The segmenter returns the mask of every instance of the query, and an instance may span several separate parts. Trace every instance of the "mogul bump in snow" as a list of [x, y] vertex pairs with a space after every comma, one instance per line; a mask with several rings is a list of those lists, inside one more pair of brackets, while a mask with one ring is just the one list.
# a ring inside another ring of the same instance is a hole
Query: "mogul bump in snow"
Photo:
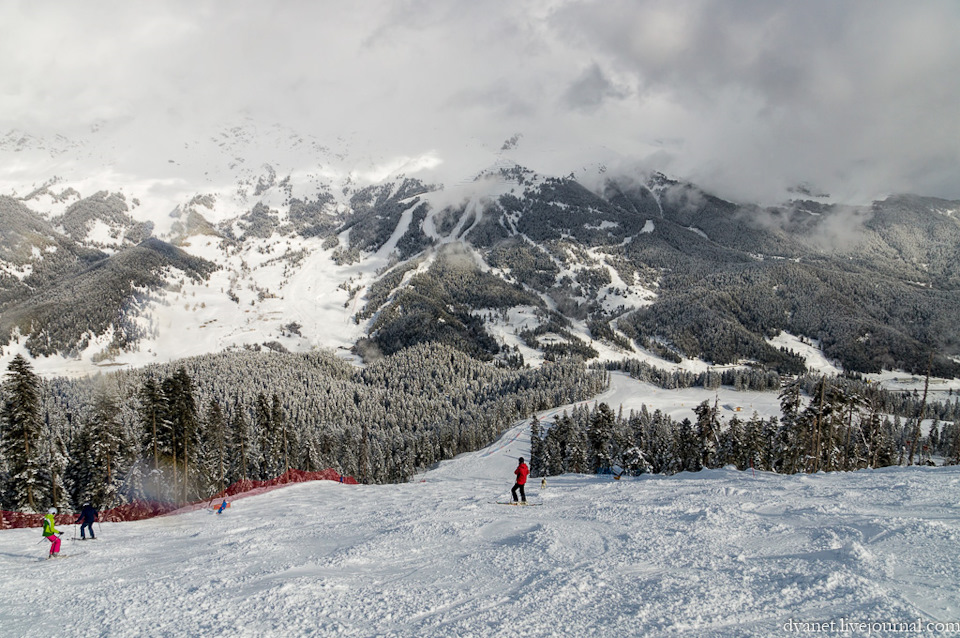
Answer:
[[528, 467], [525, 463], [523, 457], [520, 457], [518, 466], [515, 471], [516, 478], [516, 482], [511, 491], [514, 503], [518, 501], [517, 491], [519, 491], [522, 503], [526, 503], [525, 493], [524, 488], [529, 471]]
[[57, 508], [51, 507], [48, 512], [44, 517], [44, 521], [42, 535], [51, 542], [51, 548], [48, 558], [54, 558], [58, 556], [60, 551], [61, 541], [59, 537], [63, 533], [55, 528], [54, 516], [57, 512]]

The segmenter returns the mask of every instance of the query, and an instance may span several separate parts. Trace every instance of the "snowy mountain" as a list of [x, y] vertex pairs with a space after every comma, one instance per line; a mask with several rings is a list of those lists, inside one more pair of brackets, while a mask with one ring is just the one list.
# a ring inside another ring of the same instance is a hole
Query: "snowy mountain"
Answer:
[[[529, 421], [524, 419], [487, 448], [446, 461], [407, 484], [350, 486], [322, 480], [235, 500], [221, 516], [205, 508], [133, 523], [102, 523], [96, 527], [97, 541], [74, 542], [75, 527], [63, 524], [65, 559], [42, 560], [49, 548], [36, 528], [0, 531], [0, 626], [4, 635], [41, 636], [82, 632], [95, 625], [106, 635], [140, 636], [275, 635], [358, 636], [770, 636], [793, 633], [833, 633], [855, 635], [947, 634], [955, 630], [960, 604], [956, 563], [959, 558], [956, 491], [958, 468], [900, 467], [844, 473], [784, 475], [728, 469], [627, 478], [570, 474], [531, 481], [527, 496], [539, 507], [512, 507], [493, 503], [508, 497], [518, 456], [530, 457]], [[638, 410], [640, 398], [671, 414], [687, 413], [700, 397], [687, 391], [637, 392], [636, 382], [620, 376], [600, 400]], [[777, 404], [756, 404], [764, 416]], [[545, 424], [558, 409], [538, 414]]]
[[901, 195], [862, 208], [802, 199], [771, 208], [731, 203], [657, 173], [612, 171], [593, 154], [571, 173], [543, 174], [529, 168], [545, 154], [524, 150], [520, 135], [499, 145], [470, 147], [456, 160], [442, 160], [429, 154], [393, 158], [350, 155], [350, 139], [327, 144], [279, 126], [265, 127], [247, 122], [198, 140], [162, 143], [153, 157], [125, 157], [121, 129], [104, 123], [83, 140], [43, 140], [15, 131], [0, 139], [0, 155], [12, 161], [2, 176], [0, 210], [0, 363], [27, 352], [43, 374], [87, 374], [101, 367], [131, 367], [233, 348], [271, 348], [302, 352], [320, 347], [367, 359], [425, 341], [440, 341], [481, 359], [534, 362], [571, 353], [590, 359], [633, 358], [701, 370], [712, 365], [755, 365], [791, 374], [804, 368], [805, 358], [783, 343], [815, 343], [836, 367], [865, 373], [899, 369], [924, 374], [932, 351], [934, 374], [960, 377], [960, 327], [951, 319], [960, 297], [960, 202]]

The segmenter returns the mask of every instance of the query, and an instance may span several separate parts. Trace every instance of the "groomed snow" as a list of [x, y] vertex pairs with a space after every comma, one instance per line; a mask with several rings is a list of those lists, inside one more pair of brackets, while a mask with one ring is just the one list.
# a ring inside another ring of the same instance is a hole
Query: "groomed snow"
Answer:
[[[774, 636], [800, 633], [792, 623], [834, 623], [833, 635], [904, 635], [873, 624], [842, 633], [842, 623], [921, 623], [921, 635], [950, 635], [935, 623], [960, 622], [960, 468], [892, 468], [878, 471], [792, 476], [724, 470], [614, 480], [608, 476], [567, 475], [529, 483], [528, 497], [543, 506], [523, 508], [493, 504], [508, 497], [517, 456], [529, 456], [529, 422], [524, 420], [487, 449], [445, 462], [407, 485], [347, 486], [331, 482], [308, 483], [236, 501], [222, 516], [204, 510], [139, 522], [102, 524], [95, 542], [64, 541], [65, 560], [39, 560], [49, 550], [38, 529], [0, 531], [0, 635], [205, 636]], [[615, 374], [611, 391], [598, 398], [630, 410], [647, 401], [675, 414], [696, 398], [683, 391], [647, 397], [649, 387]], [[75, 528], [62, 525], [68, 539]]]

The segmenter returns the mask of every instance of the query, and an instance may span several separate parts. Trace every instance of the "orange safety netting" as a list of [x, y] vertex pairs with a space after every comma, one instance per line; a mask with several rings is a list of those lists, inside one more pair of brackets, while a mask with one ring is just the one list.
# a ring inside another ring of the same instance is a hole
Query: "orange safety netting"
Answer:
[[[320, 480], [336, 481], [341, 483], [354, 485], [358, 482], [352, 477], [342, 475], [332, 469], [314, 472], [292, 469], [278, 477], [266, 481], [245, 480], [239, 481], [209, 498], [185, 505], [152, 501], [136, 501], [103, 511], [98, 513], [98, 520], [104, 522], [135, 521], [159, 516], [173, 512], [189, 511], [217, 505], [228, 497], [234, 500], [265, 493], [289, 484]], [[0, 511], [0, 529], [35, 527], [41, 527], [43, 523], [43, 514]], [[55, 515], [55, 524], [60, 525], [70, 525], [76, 522], [78, 514], [68, 514], [64, 513]]]

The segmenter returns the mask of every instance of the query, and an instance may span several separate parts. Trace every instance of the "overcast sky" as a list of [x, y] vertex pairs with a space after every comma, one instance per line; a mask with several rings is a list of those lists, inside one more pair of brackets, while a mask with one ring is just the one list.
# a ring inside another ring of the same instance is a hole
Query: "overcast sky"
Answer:
[[802, 181], [847, 201], [863, 201], [894, 192], [912, 192], [960, 199], [960, 2], [954, 0], [773, 1], [511, 0], [257, 1], [67, 2], [0, 0], [0, 135], [13, 128], [39, 135], [85, 136], [94, 125], [124, 126], [133, 148], [146, 148], [158, 138], [188, 140], [244, 116], [263, 122], [277, 122], [324, 140], [353, 136], [385, 156], [430, 154], [450, 162], [466, 144], [496, 148], [519, 132], [517, 151], [536, 151], [571, 164], [602, 151], [617, 170], [658, 169], [733, 198], [763, 202]]

